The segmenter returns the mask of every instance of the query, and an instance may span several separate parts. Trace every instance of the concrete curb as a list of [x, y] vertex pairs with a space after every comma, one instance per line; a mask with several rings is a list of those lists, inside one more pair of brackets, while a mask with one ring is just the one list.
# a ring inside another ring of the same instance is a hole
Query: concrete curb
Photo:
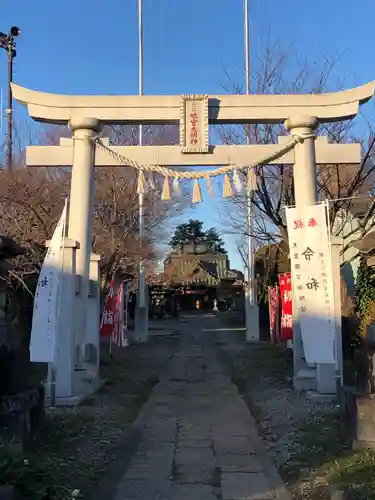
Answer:
[[244, 399], [238, 390], [238, 387], [232, 383], [236, 390], [242, 403], [247, 410], [251, 431], [251, 437], [260, 462], [270, 483], [271, 488], [275, 489], [276, 499], [281, 500], [292, 500], [292, 496], [290, 492], [287, 488], [284, 482], [280, 476], [276, 467], [270, 458], [267, 447], [264, 441], [257, 432], [258, 426], [247, 405]]
[[118, 446], [119, 454], [110, 465], [107, 474], [103, 477], [90, 500], [113, 500], [117, 494], [118, 486], [125, 473], [132, 458], [136, 451], [141, 438], [145, 423], [150, 413], [150, 409], [164, 373], [163, 371], [159, 375], [159, 380], [153, 388], [147, 400], [141, 407], [137, 416], [127, 432], [121, 440]]

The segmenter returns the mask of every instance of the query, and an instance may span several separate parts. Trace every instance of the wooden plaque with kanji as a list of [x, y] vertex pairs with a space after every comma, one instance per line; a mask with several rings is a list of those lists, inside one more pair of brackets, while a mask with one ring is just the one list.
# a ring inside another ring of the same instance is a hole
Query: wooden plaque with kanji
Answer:
[[208, 138], [208, 96], [203, 94], [194, 94], [192, 95], [185, 95], [181, 97], [180, 120], [180, 143], [183, 153], [208, 153], [209, 149]]

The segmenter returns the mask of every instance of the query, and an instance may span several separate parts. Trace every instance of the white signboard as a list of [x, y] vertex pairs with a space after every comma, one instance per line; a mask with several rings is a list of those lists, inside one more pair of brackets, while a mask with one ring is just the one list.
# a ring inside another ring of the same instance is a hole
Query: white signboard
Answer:
[[293, 305], [298, 312], [306, 363], [335, 363], [335, 324], [333, 319], [334, 303], [334, 298], [328, 227], [327, 222], [327, 204], [321, 203], [300, 209], [294, 208], [286, 208], [291, 265], [291, 270], [294, 300]]
[[52, 237], [39, 277], [35, 295], [30, 343], [30, 361], [52, 363], [55, 361], [58, 330], [59, 302], [59, 295], [61, 283], [63, 248], [67, 211], [67, 203], [65, 203], [65, 207]]
[[192, 95], [185, 95], [181, 97], [180, 114], [180, 143], [183, 153], [206, 153], [209, 151], [208, 136], [208, 96], [201, 94], [194, 94]]

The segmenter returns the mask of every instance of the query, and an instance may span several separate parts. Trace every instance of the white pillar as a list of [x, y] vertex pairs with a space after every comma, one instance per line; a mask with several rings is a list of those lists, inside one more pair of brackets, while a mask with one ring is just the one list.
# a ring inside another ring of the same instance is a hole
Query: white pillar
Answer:
[[84, 341], [86, 329], [87, 309], [89, 290], [89, 283], [90, 261], [92, 245], [92, 214], [94, 194], [94, 160], [95, 146], [92, 139], [100, 129], [100, 121], [92, 118], [73, 118], [70, 122], [70, 126], [73, 132], [74, 152], [71, 182], [68, 237], [78, 242], [79, 246], [76, 257], [76, 271], [81, 280], [77, 297], [77, 314], [75, 318], [75, 330], [76, 342], [78, 346], [77, 361], [78, 366], [82, 366], [84, 351]]
[[297, 116], [287, 119], [284, 125], [286, 129], [293, 135], [306, 136], [306, 139], [296, 144], [295, 149], [295, 161], [293, 170], [294, 184], [294, 190], [296, 207], [301, 207], [314, 204], [317, 200], [317, 177], [315, 151], [315, 130], [318, 124], [317, 118], [309, 116]]
[[342, 341], [341, 301], [341, 252], [343, 245], [343, 240], [339, 237], [331, 236], [331, 265], [334, 293], [334, 301], [332, 314], [335, 327], [335, 341], [336, 363], [326, 363], [317, 365], [317, 389], [318, 393], [323, 394], [338, 395], [339, 401], [342, 395], [341, 391], [341, 387], [343, 383], [343, 364]]
[[[286, 129], [290, 131], [292, 135], [298, 135], [305, 138], [295, 145], [295, 161], [293, 169], [295, 202], [297, 208], [316, 203], [318, 201], [317, 192], [317, 176], [315, 152], [315, 130], [319, 122], [316, 117], [300, 115], [289, 118], [285, 123]], [[321, 394], [336, 394], [336, 365], [331, 363], [317, 364], [316, 369], [305, 364], [303, 360], [303, 347], [299, 322], [299, 316], [298, 311], [293, 310], [293, 341], [294, 363], [294, 386], [298, 389], [315, 389]]]
[[134, 330], [134, 334], [132, 339], [134, 343], [145, 343], [148, 341], [149, 319], [149, 294], [148, 287], [149, 286], [145, 285], [144, 290], [144, 299], [145, 299], [143, 307], [139, 305], [140, 301], [140, 292], [137, 293], [136, 300], [135, 317]]
[[343, 353], [342, 330], [342, 322], [341, 273], [341, 266], [343, 259], [342, 252], [344, 244], [343, 238], [336, 236], [331, 236], [331, 261], [333, 278], [334, 294], [334, 315], [336, 338], [336, 377], [340, 387], [342, 387], [344, 382], [343, 379]]
[[97, 377], [99, 373], [100, 349], [100, 268], [100, 256], [96, 254], [92, 253], [90, 263], [90, 290], [88, 304], [88, 312], [86, 325], [85, 348], [85, 365], [90, 369], [93, 377]]
[[55, 405], [71, 404], [75, 402], [74, 398], [75, 374], [75, 348], [74, 329], [75, 303], [76, 277], [76, 250], [78, 245], [75, 241], [65, 238], [64, 244], [63, 267], [60, 294], [60, 304], [58, 330], [58, 336], [56, 350], [55, 373]]
[[246, 337], [246, 342], [255, 342], [259, 341], [259, 335], [260, 331], [259, 326], [259, 308], [256, 302], [252, 303], [251, 297], [248, 288], [245, 291], [245, 315]]
[[[293, 167], [294, 191], [296, 207], [302, 207], [316, 203], [317, 199], [317, 177], [315, 151], [315, 130], [319, 122], [316, 117], [300, 115], [291, 117], [284, 123], [285, 127], [292, 135], [305, 136], [306, 138], [296, 144], [295, 149], [295, 162]], [[299, 322], [299, 311], [293, 308], [293, 349], [294, 371], [294, 387], [297, 389], [317, 389], [317, 383], [316, 379], [317, 375], [315, 370], [310, 370], [303, 361], [304, 354], [301, 334]]]

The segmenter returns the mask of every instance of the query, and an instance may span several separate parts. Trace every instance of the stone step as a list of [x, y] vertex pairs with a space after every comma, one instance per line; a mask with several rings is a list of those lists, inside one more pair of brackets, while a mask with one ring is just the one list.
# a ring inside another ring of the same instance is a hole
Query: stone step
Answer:
[[297, 372], [294, 377], [294, 386], [295, 390], [300, 391], [317, 391], [317, 377], [316, 368], [304, 367]]

